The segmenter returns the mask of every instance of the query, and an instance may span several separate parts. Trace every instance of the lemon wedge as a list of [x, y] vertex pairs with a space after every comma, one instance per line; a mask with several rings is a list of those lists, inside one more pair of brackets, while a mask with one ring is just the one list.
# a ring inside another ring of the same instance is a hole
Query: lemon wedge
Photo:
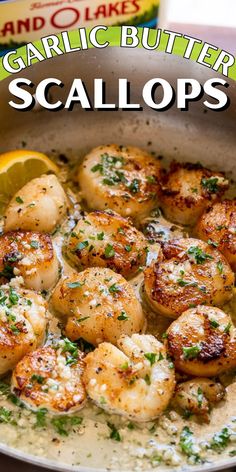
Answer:
[[39, 152], [28, 150], [15, 150], [0, 155], [0, 213], [2, 214], [5, 207], [13, 195], [29, 181], [45, 173], [58, 173], [59, 169], [45, 154]]

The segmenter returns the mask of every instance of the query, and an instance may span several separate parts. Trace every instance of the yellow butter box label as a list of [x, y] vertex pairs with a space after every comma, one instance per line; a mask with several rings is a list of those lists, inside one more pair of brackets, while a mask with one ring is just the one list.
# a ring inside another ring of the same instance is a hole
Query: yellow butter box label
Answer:
[[0, 5], [0, 41], [1, 45], [7, 47], [22, 43], [31, 41], [52, 33], [57, 33], [61, 31], [75, 29], [81, 27], [90, 27], [96, 25], [122, 25], [126, 24], [133, 25], [140, 25], [154, 27], [156, 22], [159, 0], [122, 0], [118, 1], [104, 0], [43, 0], [39, 1], [25, 0], [19, 1], [7, 2]]

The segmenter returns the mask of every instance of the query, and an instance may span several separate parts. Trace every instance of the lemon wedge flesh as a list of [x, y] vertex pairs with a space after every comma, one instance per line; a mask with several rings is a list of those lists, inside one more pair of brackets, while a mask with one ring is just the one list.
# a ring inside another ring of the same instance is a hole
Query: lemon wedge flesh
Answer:
[[59, 169], [45, 154], [39, 152], [28, 150], [15, 150], [0, 155], [0, 213], [2, 214], [7, 204], [13, 195], [29, 181], [45, 173], [58, 173]]

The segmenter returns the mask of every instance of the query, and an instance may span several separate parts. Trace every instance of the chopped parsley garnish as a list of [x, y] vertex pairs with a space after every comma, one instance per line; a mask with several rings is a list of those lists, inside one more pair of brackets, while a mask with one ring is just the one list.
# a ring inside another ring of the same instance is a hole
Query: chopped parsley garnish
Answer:
[[193, 433], [188, 426], [185, 426], [182, 430], [180, 437], [179, 445], [183, 453], [189, 457], [193, 457], [195, 460], [195, 462], [199, 462], [200, 459], [199, 454], [197, 454], [194, 450]]
[[[78, 236], [76, 232], [72, 231], [71, 233], [71, 237], [73, 237], [77, 239], [78, 239]], [[67, 233], [63, 236], [67, 236], [69, 234]], [[82, 231], [81, 229], [80, 232], [84, 233], [83, 229]]]
[[72, 416], [73, 417], [67, 416], [64, 416], [60, 417], [54, 417], [51, 421], [51, 423], [55, 429], [58, 434], [62, 436], [67, 436], [69, 435], [69, 431], [71, 427], [79, 425], [82, 423], [83, 419], [82, 417]]
[[36, 416], [36, 420], [35, 427], [37, 427], [41, 428], [46, 426], [46, 415], [48, 411], [46, 408], [42, 408], [38, 410], [37, 409]]
[[113, 423], [107, 422], [107, 425], [111, 431], [110, 434], [110, 439], [113, 439], [119, 442], [121, 441], [121, 437], [119, 432], [118, 430]]
[[91, 170], [93, 173], [98, 172], [102, 173], [103, 169], [103, 168], [102, 164], [97, 164], [91, 168]]
[[63, 339], [64, 345], [62, 351], [64, 353], [68, 353], [69, 355], [67, 356], [66, 365], [72, 365], [76, 363], [78, 359], [78, 345], [72, 342], [67, 338], [65, 338]]
[[114, 179], [107, 177], [105, 178], [104, 178], [102, 182], [103, 182], [103, 184], [111, 186], [115, 185], [115, 183], [118, 183], [114, 181]]
[[214, 328], [218, 328], [220, 326], [218, 322], [215, 320], [211, 319], [210, 322], [210, 326]]
[[214, 258], [209, 254], [205, 253], [200, 247], [196, 246], [191, 246], [188, 250], [188, 254], [194, 257], [195, 260], [197, 264], [203, 264], [207, 259], [211, 260]]
[[35, 249], [38, 249], [39, 248], [39, 244], [38, 241], [33, 240], [30, 242], [30, 246]]
[[19, 300], [19, 297], [12, 287], [10, 287], [9, 296], [9, 300], [12, 305], [17, 305]]
[[140, 189], [139, 190], [140, 181], [137, 179], [132, 179], [134, 180], [130, 183], [129, 188], [132, 193], [138, 193]]
[[150, 364], [152, 365], [156, 362], [157, 354], [155, 353], [145, 353], [144, 356], [148, 361], [149, 359]]
[[23, 403], [13, 394], [11, 392], [10, 385], [9, 385], [4, 382], [0, 381], [0, 390], [1, 394], [6, 396], [8, 400], [9, 400], [15, 405], [20, 406], [18, 407], [23, 407]]
[[75, 282], [72, 282], [67, 284], [68, 287], [72, 289], [76, 288], [80, 288], [85, 284], [78, 281]]
[[37, 374], [33, 374], [31, 378], [31, 381], [36, 381], [37, 383], [42, 385], [44, 383], [45, 379], [43, 376]]
[[203, 392], [201, 388], [199, 386], [197, 392], [197, 397], [198, 407], [201, 408], [202, 406], [204, 396], [203, 398]]
[[97, 239], [99, 240], [103, 240], [104, 238], [104, 232], [99, 233], [97, 235]]
[[0, 407], [0, 423], [9, 423], [11, 420], [12, 414], [11, 410], [8, 409], [4, 407]]
[[12, 332], [16, 335], [18, 335], [20, 332], [21, 331], [17, 328], [18, 327], [14, 325], [10, 325], [10, 328]]
[[2, 294], [1, 292], [0, 305], [4, 305], [6, 300], [7, 300], [7, 296], [2, 295]]
[[127, 314], [123, 309], [121, 312], [121, 314], [116, 318], [120, 321], [127, 321], [129, 318]]
[[177, 282], [180, 287], [190, 286], [195, 287], [197, 286], [197, 283], [195, 282], [191, 282], [185, 281], [182, 279], [177, 279]]
[[194, 345], [189, 347], [184, 347], [182, 348], [184, 356], [185, 359], [190, 360], [195, 359], [201, 351], [201, 347], [198, 345]]
[[224, 329], [224, 333], [229, 334], [230, 332], [230, 327], [231, 329], [232, 324], [229, 322]]
[[219, 432], [214, 435], [212, 440], [210, 444], [210, 448], [214, 450], [219, 452], [226, 448], [228, 445], [229, 444], [231, 435], [229, 429], [226, 427]]
[[229, 452], [229, 456], [232, 457], [236, 456], [236, 450], [232, 450]]
[[8, 396], [10, 392], [10, 386], [4, 382], [0, 380], [0, 391], [2, 395], [4, 395]]
[[76, 251], [81, 251], [87, 247], [89, 246], [89, 242], [88, 241], [84, 241], [79, 243], [76, 245]]
[[219, 179], [216, 177], [213, 177], [209, 178], [202, 178], [201, 180], [201, 184], [204, 189], [206, 189], [208, 193], [217, 193], [219, 189], [218, 184]]
[[109, 287], [109, 292], [112, 293], [117, 293], [121, 291], [122, 291], [121, 287], [117, 285], [115, 283], [113, 284]]
[[114, 246], [110, 244], [106, 244], [108, 245], [106, 246], [104, 254], [106, 259], [108, 259], [114, 257], [115, 253], [115, 251], [113, 247]]
[[164, 359], [164, 357], [162, 353], [160, 352], [159, 354], [158, 361], [160, 361]]
[[126, 245], [125, 248], [126, 251], [129, 252], [132, 250], [132, 246], [128, 245]]
[[218, 247], [219, 244], [216, 242], [210, 239], [208, 239], [207, 243], [210, 245], [214, 247]]
[[92, 167], [91, 170], [93, 172], [99, 172], [101, 176], [104, 176], [103, 183], [107, 185], [115, 185], [121, 182], [126, 183], [127, 181], [125, 177], [123, 172], [120, 171], [120, 169], [125, 163], [123, 156], [112, 156], [107, 153], [101, 154], [101, 162]]
[[217, 264], [217, 268], [220, 274], [224, 273], [223, 272], [223, 265], [222, 261], [218, 261]]
[[24, 203], [23, 199], [19, 196], [17, 196], [15, 200], [16, 200], [17, 203], [22, 204]]

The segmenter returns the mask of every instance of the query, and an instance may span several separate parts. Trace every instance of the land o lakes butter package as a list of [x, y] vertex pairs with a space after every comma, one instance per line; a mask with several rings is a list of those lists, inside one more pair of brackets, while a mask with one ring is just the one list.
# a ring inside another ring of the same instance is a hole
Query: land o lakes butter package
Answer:
[[6, 1], [0, 2], [0, 50], [2, 51], [13, 47], [17, 47], [24, 43], [38, 39], [48, 34], [55, 33], [66, 30], [75, 29], [79, 27], [89, 27], [100, 24], [105, 25], [134, 25], [156, 27], [159, 0], [73, 0], [19, 0], [17, 1]]

